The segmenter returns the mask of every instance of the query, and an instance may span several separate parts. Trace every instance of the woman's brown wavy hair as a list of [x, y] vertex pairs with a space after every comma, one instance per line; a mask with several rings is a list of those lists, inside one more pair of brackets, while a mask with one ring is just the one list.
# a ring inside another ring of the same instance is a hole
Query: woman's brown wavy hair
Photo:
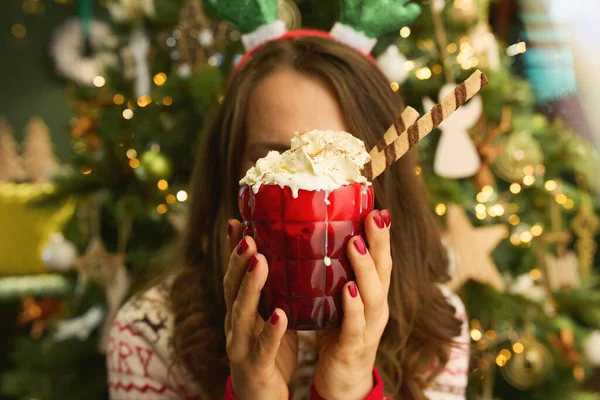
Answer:
[[[223, 279], [229, 255], [226, 234], [226, 225], [229, 218], [240, 217], [237, 204], [238, 180], [242, 176], [241, 161], [246, 143], [245, 124], [250, 94], [261, 80], [277, 69], [287, 68], [320, 80], [330, 87], [337, 98], [350, 131], [371, 148], [403, 110], [403, 104], [399, 94], [392, 91], [386, 79], [377, 66], [353, 49], [329, 39], [313, 37], [301, 37], [295, 39], [270, 43], [243, 65], [230, 83], [221, 106], [199, 152], [190, 186], [190, 206], [188, 223], [179, 248], [178, 257], [168, 274], [175, 277], [169, 294], [170, 306], [175, 316], [173, 343], [176, 363], [186, 368], [209, 396], [215, 399], [222, 395], [225, 380], [229, 372], [225, 348], [224, 321], [226, 312], [223, 293]], [[394, 265], [389, 296], [390, 317], [379, 347], [376, 364], [383, 378], [387, 395], [394, 399], [425, 399], [423, 391], [432, 377], [424, 378], [429, 361], [437, 359], [441, 370], [447, 361], [453, 338], [459, 334], [460, 322], [454, 316], [455, 310], [444, 298], [437, 285], [448, 280], [446, 257], [433, 217], [426, 205], [423, 187], [414, 173], [415, 155], [408, 154], [373, 182], [377, 209], [390, 209], [393, 219], [391, 235]]]

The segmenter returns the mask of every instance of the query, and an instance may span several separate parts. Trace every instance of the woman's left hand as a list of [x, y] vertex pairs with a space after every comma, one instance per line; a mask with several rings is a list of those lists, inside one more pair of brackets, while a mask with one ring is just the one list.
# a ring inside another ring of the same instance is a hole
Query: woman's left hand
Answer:
[[321, 331], [317, 332], [317, 346], [319, 353], [319, 360], [315, 373], [314, 385], [318, 394], [328, 400], [342, 399], [347, 400], [361, 400], [371, 392], [374, 384], [373, 371], [378, 345], [389, 318], [388, 295], [392, 265], [389, 228], [391, 223], [390, 211], [385, 210], [381, 212], [375, 210], [368, 215], [365, 221], [366, 238], [369, 244], [368, 250], [362, 237], [358, 236], [351, 239], [348, 245], [348, 256], [356, 277], [356, 282], [348, 282], [342, 290], [343, 318], [341, 328]]

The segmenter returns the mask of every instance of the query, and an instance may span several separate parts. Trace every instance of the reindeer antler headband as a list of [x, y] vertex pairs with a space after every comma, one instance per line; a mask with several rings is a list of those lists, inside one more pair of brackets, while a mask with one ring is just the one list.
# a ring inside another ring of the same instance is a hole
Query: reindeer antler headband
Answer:
[[276, 40], [284, 40], [302, 36], [311, 36], [328, 37], [343, 43], [357, 50], [369, 58], [378, 37], [386, 33], [407, 25], [414, 21], [421, 13], [420, 7], [409, 0], [340, 0], [340, 19], [329, 33], [315, 30], [300, 30], [287, 32], [284, 22], [277, 19], [278, 4], [277, 0], [205, 0], [206, 5], [219, 17], [234, 24], [242, 34], [242, 40], [247, 52], [238, 64], [240, 66], [259, 49], [269, 42]]

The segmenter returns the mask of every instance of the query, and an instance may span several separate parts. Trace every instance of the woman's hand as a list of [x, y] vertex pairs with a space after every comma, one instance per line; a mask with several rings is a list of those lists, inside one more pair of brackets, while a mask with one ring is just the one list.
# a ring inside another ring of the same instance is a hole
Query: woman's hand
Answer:
[[227, 341], [227, 352], [230, 363], [232, 385], [235, 395], [239, 400], [258, 399], [289, 400], [288, 385], [297, 362], [297, 334], [287, 331], [287, 316], [283, 310], [277, 308], [266, 323], [258, 314], [257, 309], [261, 291], [267, 279], [268, 267], [265, 256], [258, 254], [254, 240], [249, 237], [242, 238], [243, 229], [240, 222], [231, 220], [228, 227], [228, 235], [231, 253], [228, 269], [224, 279], [224, 287], [227, 310], [225, 322], [225, 330]]
[[365, 229], [369, 246], [368, 250], [362, 237], [358, 236], [351, 239], [349, 243], [347, 253], [356, 276], [356, 282], [348, 282], [342, 290], [343, 321], [340, 329], [333, 329], [317, 332], [317, 345], [319, 352], [319, 361], [316, 369], [314, 383], [317, 394], [328, 400], [360, 400], [367, 396], [373, 388], [373, 371], [378, 345], [389, 318], [389, 310], [387, 298], [389, 288], [392, 265], [389, 229], [392, 220], [389, 211], [372, 211], [365, 220]]

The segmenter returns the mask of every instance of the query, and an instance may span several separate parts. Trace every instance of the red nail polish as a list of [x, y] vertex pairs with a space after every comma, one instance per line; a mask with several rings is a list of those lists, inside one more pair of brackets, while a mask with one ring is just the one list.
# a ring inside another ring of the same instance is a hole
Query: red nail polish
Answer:
[[271, 316], [270, 319], [271, 324], [274, 325], [277, 323], [280, 317], [279, 316], [276, 312], [277, 311], [274, 311]]
[[358, 294], [357, 287], [356, 283], [352, 282], [348, 287], [349, 292], [352, 298], [356, 298]]
[[233, 232], [233, 226], [231, 222], [231, 220], [228, 221], [227, 231], [227, 235], [230, 237], [232, 236]]
[[382, 229], [385, 228], [385, 224], [383, 216], [381, 212], [377, 211], [376, 211], [373, 218], [375, 223], [376, 224], [378, 228]]
[[385, 210], [381, 212], [381, 213], [383, 221], [386, 227], [389, 227], [391, 224], [391, 214], [389, 210]]
[[252, 272], [258, 264], [259, 260], [256, 254], [250, 259], [250, 262], [247, 269], [248, 272]]
[[365, 255], [367, 251], [365, 243], [362, 237], [360, 236], [359, 235], [355, 241], [354, 240], [354, 245], [356, 249], [361, 255]]
[[236, 249], [238, 255], [242, 255], [248, 248], [249, 246], [246, 237], [244, 237], [240, 242], [237, 247], [237, 251]]

